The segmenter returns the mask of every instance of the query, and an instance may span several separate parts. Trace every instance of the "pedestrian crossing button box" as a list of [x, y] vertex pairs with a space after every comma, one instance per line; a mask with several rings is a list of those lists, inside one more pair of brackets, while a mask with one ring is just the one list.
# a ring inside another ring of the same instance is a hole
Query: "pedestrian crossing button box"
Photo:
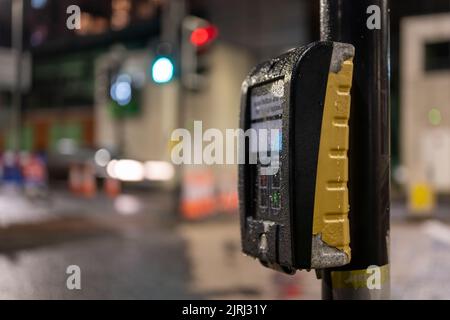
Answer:
[[318, 269], [343, 266], [351, 261], [349, 222], [348, 183], [348, 156], [349, 142], [350, 90], [352, 82], [354, 47], [348, 44], [328, 41], [321, 41], [291, 50], [275, 58], [260, 64], [251, 71], [242, 86], [240, 126], [245, 131], [245, 163], [239, 165], [239, 198], [242, 245], [244, 253], [260, 260], [265, 266], [291, 274], [298, 269]]

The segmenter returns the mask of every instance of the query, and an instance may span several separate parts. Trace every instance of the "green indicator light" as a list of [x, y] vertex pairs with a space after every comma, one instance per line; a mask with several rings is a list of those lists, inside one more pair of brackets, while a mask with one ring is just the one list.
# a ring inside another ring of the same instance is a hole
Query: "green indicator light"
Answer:
[[280, 194], [279, 192], [276, 192], [272, 193], [272, 201], [275, 206], [279, 206], [280, 198]]
[[442, 118], [440, 110], [436, 108], [432, 108], [428, 113], [428, 119], [431, 124], [435, 126], [436, 126], [440, 125]]

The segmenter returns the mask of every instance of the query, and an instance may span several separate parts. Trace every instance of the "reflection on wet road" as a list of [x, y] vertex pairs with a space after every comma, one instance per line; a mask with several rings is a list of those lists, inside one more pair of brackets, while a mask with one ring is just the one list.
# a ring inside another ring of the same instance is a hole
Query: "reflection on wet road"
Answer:
[[[131, 195], [123, 201], [134, 201], [136, 211], [123, 213], [112, 200], [100, 198], [89, 200], [71, 199], [61, 192], [53, 196], [53, 203], [34, 206], [22, 198], [19, 202], [21, 220], [10, 219], [19, 198], [10, 198], [9, 207], [12, 211], [2, 211], [2, 226], [0, 230], [0, 298], [7, 299], [25, 298], [40, 299], [122, 298], [127, 299], [181, 299], [185, 298], [236, 299], [320, 299], [320, 281], [316, 281], [314, 272], [299, 272], [293, 277], [280, 274], [264, 268], [255, 261], [241, 254], [237, 216], [222, 217], [203, 222], [193, 223], [180, 222], [169, 208], [173, 202], [169, 195]], [[450, 228], [447, 224], [435, 221], [406, 221], [394, 212], [391, 235], [392, 298], [450, 298], [450, 290], [441, 284], [450, 281]], [[81, 290], [68, 290], [66, 286], [66, 270], [69, 265], [78, 265], [81, 269]], [[35, 215], [40, 219], [28, 219]], [[394, 207], [398, 212], [403, 209]]]

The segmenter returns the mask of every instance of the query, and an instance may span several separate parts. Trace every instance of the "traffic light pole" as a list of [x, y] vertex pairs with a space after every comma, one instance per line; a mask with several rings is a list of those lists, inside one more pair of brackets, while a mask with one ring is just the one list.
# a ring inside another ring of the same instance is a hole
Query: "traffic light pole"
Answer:
[[[177, 106], [175, 124], [174, 122], [175, 128], [184, 128], [186, 119], [185, 101], [186, 92], [181, 80], [182, 73], [181, 62], [182, 57], [181, 53], [179, 32], [183, 19], [186, 15], [188, 9], [186, 0], [174, 0], [166, 3], [163, 10], [162, 19], [161, 42], [171, 45], [171, 53], [177, 62], [178, 62], [175, 67], [176, 68], [179, 80], [177, 84]], [[179, 218], [180, 215], [182, 199], [183, 177], [183, 165], [178, 165], [176, 168], [174, 193], [173, 211]]]
[[9, 133], [11, 141], [11, 148], [16, 152], [20, 151], [21, 145], [21, 120], [22, 98], [22, 72], [23, 30], [23, 19], [24, 5], [23, 0], [13, 0], [12, 3], [11, 19], [12, 23], [12, 48], [15, 54], [15, 65], [16, 77], [12, 97], [11, 120]]
[[350, 123], [349, 174], [350, 229], [352, 256], [350, 264], [342, 268], [322, 270], [322, 298], [334, 300], [339, 299], [388, 299], [390, 294], [389, 269], [389, 223], [390, 201], [390, 128], [389, 105], [389, 33], [388, 0], [321, 0], [320, 16], [321, 24], [321, 39], [349, 43], [355, 46], [355, 52]]

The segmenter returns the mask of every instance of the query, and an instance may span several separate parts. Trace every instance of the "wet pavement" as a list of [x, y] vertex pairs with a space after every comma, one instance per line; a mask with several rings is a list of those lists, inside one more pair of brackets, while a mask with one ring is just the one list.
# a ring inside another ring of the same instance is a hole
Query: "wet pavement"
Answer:
[[[194, 298], [205, 299], [320, 299], [320, 281], [316, 280], [314, 272], [299, 272], [294, 276], [283, 275], [264, 268], [252, 259], [243, 256], [240, 252], [238, 220], [236, 215], [218, 217], [202, 222], [181, 222], [173, 215], [173, 199], [168, 193], [134, 193], [112, 200], [99, 195], [92, 199], [80, 199], [62, 190], [52, 193], [52, 202], [32, 203], [20, 197], [0, 197], [0, 299], [174, 299]], [[450, 225], [445, 222], [430, 220], [405, 219], [403, 205], [394, 205], [391, 229], [391, 259], [392, 297], [398, 299], [450, 299], [450, 256]], [[66, 270], [69, 265], [78, 265], [81, 270], [81, 290], [69, 290], [66, 286], [67, 275]]]

